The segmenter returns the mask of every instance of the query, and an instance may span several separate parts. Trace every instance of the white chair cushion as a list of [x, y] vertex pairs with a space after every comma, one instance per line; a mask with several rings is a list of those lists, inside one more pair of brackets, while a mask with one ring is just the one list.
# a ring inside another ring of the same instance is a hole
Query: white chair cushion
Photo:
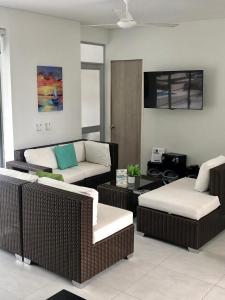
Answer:
[[172, 214], [178, 215], [192, 219], [198, 220], [210, 213], [220, 206], [220, 202], [218, 197], [210, 195], [207, 193], [202, 193], [194, 190], [195, 182], [196, 180], [192, 178], [183, 178], [164, 186], [154, 190], [146, 193], [139, 196], [138, 200], [140, 206], [148, 207], [154, 209]]
[[30, 173], [19, 172], [21, 171], [7, 169], [3, 168], [0, 168], [0, 174], [3, 175], [16, 178], [19, 179], [31, 182], [36, 182], [38, 180], [38, 176], [29, 174]]
[[77, 159], [78, 164], [80, 162], [86, 161], [85, 160], [85, 148], [84, 141], [77, 141], [79, 142], [75, 142], [74, 145], [75, 150]]
[[87, 178], [93, 176], [99, 175], [105, 173], [110, 172], [110, 166], [107, 167], [103, 165], [99, 164], [92, 163], [88, 162], [81, 162], [79, 166], [85, 173], [85, 178]]
[[94, 226], [93, 231], [93, 242], [94, 244], [106, 238], [123, 229], [132, 224], [133, 224], [133, 213], [129, 211], [115, 207], [99, 203], [98, 206], [98, 222], [96, 226]]
[[62, 174], [63, 177], [65, 182], [69, 183], [73, 183], [84, 179], [89, 177], [105, 173], [110, 171], [110, 167], [106, 167], [102, 165], [90, 163], [88, 162], [82, 162], [78, 164], [80, 165], [74, 167], [63, 170], [57, 169], [53, 170], [53, 173], [58, 174]]
[[221, 155], [213, 159], [207, 161], [201, 165], [197, 179], [195, 185], [195, 190], [200, 191], [198, 192], [203, 192], [207, 191], [209, 187], [210, 173], [210, 169], [211, 169], [225, 163], [225, 156]]
[[83, 187], [66, 183], [66, 182], [59, 181], [49, 178], [41, 177], [43, 178], [38, 178], [38, 183], [49, 186], [67, 191], [84, 195], [88, 196], [92, 198], [93, 198], [93, 226], [97, 224], [97, 218], [98, 210], [97, 212], [98, 202], [98, 192], [94, 189]]
[[58, 166], [55, 155], [53, 149], [55, 147], [46, 147], [42, 148], [32, 149], [25, 150], [24, 155], [27, 163], [43, 166], [54, 169], [58, 168]]
[[105, 143], [106, 144], [92, 141], [85, 141], [84, 144], [85, 142], [86, 161], [93, 163], [99, 164], [103, 165], [107, 167], [111, 166], [111, 159], [109, 147], [109, 144]]
[[54, 169], [52, 172], [56, 174], [61, 174], [63, 176], [64, 180], [64, 182], [71, 183], [73, 183], [85, 179], [85, 174], [83, 170], [80, 166], [80, 164], [77, 166], [73, 167], [62, 170], [58, 169]]

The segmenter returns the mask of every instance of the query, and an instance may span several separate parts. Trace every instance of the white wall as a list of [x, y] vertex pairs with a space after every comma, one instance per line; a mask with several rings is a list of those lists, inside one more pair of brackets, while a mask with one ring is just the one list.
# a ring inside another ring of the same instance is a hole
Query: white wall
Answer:
[[[7, 28], [8, 42], [7, 46], [10, 50], [11, 80], [14, 144], [15, 149], [25, 147], [70, 140], [81, 137], [81, 114], [80, 91], [80, 26], [77, 22], [36, 14], [10, 9], [0, 8], [0, 27]], [[59, 66], [63, 67], [64, 108], [62, 112], [38, 113], [37, 98], [36, 69], [37, 65]], [[52, 130], [39, 133], [35, 131], [37, 122], [51, 122], [52, 126]]]
[[111, 40], [107, 48], [107, 70], [108, 92], [107, 126], [108, 140], [110, 135], [109, 124], [110, 126], [110, 115], [109, 111], [110, 103], [110, 60], [119, 59], [143, 59], [143, 65], [144, 71], [195, 69], [205, 69], [204, 88], [204, 111], [191, 111], [143, 109], [142, 150], [142, 167], [145, 171], [147, 162], [150, 158], [152, 146], [160, 146], [164, 147], [169, 151], [188, 154], [188, 163], [201, 163], [205, 160], [222, 153], [225, 154], [225, 138], [224, 138], [225, 126], [225, 41], [222, 34], [225, 30], [225, 20], [214, 20], [212, 21], [206, 21], [185, 23], [176, 28], [140, 28], [129, 30], [114, 30], [111, 35]]
[[11, 85], [11, 79], [10, 58], [9, 39], [8, 35], [4, 34], [5, 35], [1, 35], [0, 40], [1, 53], [0, 58], [0, 72], [1, 76], [2, 108], [2, 123], [4, 128], [3, 133], [3, 147], [4, 149], [3, 158], [5, 161], [12, 160], [14, 156], [13, 149], [14, 149], [13, 132], [12, 108]]
[[101, 28], [90, 27], [86, 26], [81, 26], [81, 41], [86, 42], [96, 43], [99, 44], [107, 44], [109, 41], [109, 31], [105, 29]]

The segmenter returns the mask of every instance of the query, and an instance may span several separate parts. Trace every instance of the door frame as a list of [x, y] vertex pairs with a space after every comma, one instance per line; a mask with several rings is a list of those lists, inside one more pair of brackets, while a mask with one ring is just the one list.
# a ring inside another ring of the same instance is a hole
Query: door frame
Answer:
[[100, 72], [100, 126], [94, 126], [86, 127], [82, 128], [82, 134], [92, 133], [93, 132], [100, 131], [100, 141], [105, 141], [105, 121], [106, 117], [105, 110], [106, 105], [105, 102], [106, 97], [105, 92], [105, 63], [106, 59], [105, 48], [105, 44], [92, 42], [85, 41], [81, 41], [81, 44], [86, 44], [99, 46], [103, 47], [103, 63], [87, 62], [85, 62], [81, 61], [81, 69], [99, 70]]
[[[2, 97], [2, 93], [1, 76], [1, 67], [0, 70], [0, 167], [4, 167], [5, 165], [5, 161], [4, 144], [4, 137], [3, 116], [3, 110]], [[0, 50], [0, 57], [1, 55], [1, 48]], [[1, 35], [1, 31], [0, 33]], [[1, 61], [1, 57], [0, 59]]]
[[100, 75], [100, 125], [98, 126], [96, 126], [82, 127], [82, 134], [90, 133], [93, 132], [100, 131], [100, 140], [103, 141], [105, 140], [105, 84], [104, 77], [105, 79], [104, 70], [104, 64], [98, 63], [82, 62], [81, 65], [81, 69], [84, 70], [95, 70], [99, 71]]

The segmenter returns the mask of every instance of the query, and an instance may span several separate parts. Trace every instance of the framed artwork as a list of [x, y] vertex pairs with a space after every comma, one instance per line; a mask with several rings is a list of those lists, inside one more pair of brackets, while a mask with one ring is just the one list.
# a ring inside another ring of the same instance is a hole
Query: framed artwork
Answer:
[[37, 66], [37, 77], [38, 99], [38, 111], [41, 112], [45, 112], [62, 111], [63, 109], [63, 84], [62, 71], [62, 67], [42, 66]]

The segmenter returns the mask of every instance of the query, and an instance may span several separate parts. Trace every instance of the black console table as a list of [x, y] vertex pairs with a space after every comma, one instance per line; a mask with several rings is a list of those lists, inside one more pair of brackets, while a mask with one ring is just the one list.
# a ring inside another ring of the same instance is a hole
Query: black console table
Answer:
[[153, 176], [160, 177], [165, 179], [166, 177], [171, 178], [170, 181], [176, 180], [177, 179], [186, 176], [186, 165], [187, 157], [185, 154], [171, 153], [166, 153], [162, 155], [162, 162], [158, 163], [153, 162], [149, 161], [147, 166], [148, 174], [148, 175]]
[[[150, 177], [161, 178], [164, 182], [163, 178], [165, 174], [166, 171], [168, 171], [167, 174], [170, 173], [174, 176], [174, 180], [181, 178], [186, 176], [189, 177], [197, 178], [199, 170], [199, 166], [198, 165], [194, 165], [187, 167], [186, 165], [187, 157], [185, 154], [171, 153], [164, 153], [162, 157], [162, 161], [161, 163], [149, 161], [147, 165], [147, 172]], [[172, 179], [171, 177], [171, 181], [173, 181]]]

